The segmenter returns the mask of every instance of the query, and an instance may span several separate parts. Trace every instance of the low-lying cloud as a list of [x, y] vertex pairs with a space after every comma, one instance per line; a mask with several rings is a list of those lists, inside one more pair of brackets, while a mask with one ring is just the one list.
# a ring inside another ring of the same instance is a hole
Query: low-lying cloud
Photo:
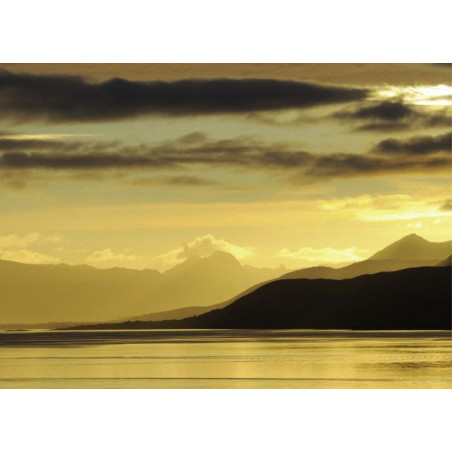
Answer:
[[39, 242], [58, 242], [60, 237], [52, 236], [42, 236], [40, 233], [34, 232], [21, 236], [12, 234], [0, 236], [0, 259], [22, 263], [33, 264], [56, 264], [60, 262], [59, 258], [31, 249]]
[[61, 262], [59, 258], [54, 256], [39, 252], [25, 249], [18, 250], [12, 250], [0, 251], [0, 259], [10, 261], [28, 264], [39, 264], [44, 265], [57, 264]]
[[131, 255], [133, 254], [119, 253], [114, 252], [109, 248], [106, 249], [98, 250], [89, 255], [86, 259], [87, 262], [93, 263], [109, 261], [132, 261], [137, 260], [141, 258], [141, 256]]

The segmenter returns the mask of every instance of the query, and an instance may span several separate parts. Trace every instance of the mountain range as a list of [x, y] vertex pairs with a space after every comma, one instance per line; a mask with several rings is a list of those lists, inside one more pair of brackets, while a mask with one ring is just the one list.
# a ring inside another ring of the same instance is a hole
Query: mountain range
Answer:
[[349, 279], [337, 280], [311, 279], [282, 279], [270, 282], [224, 307], [196, 316], [180, 320], [172, 320], [148, 322], [139, 321], [122, 323], [118, 325], [99, 325], [94, 328], [148, 329], [152, 328], [213, 329], [346, 329], [365, 330], [369, 329], [384, 330], [440, 330], [451, 329], [451, 267], [421, 267], [361, 276]]
[[99, 269], [84, 265], [76, 266], [64, 265], [32, 265], [0, 260], [0, 324], [7, 325], [42, 324], [60, 322], [90, 323], [124, 319], [150, 312], [178, 309], [189, 306], [206, 306], [226, 300], [249, 287], [260, 282], [278, 277], [287, 271], [285, 267], [277, 269], [262, 269], [243, 266], [230, 254], [218, 250], [207, 258], [192, 257], [162, 274], [155, 270], [133, 270], [121, 268]]
[[313, 267], [288, 273], [285, 268], [271, 269], [260, 269], [242, 265], [230, 254], [218, 251], [206, 258], [192, 257], [162, 274], [155, 270], [132, 270], [117, 268], [102, 270], [87, 266], [21, 264], [7, 261], [0, 261], [1, 298], [0, 309], [0, 324], [18, 327], [30, 325], [45, 327], [69, 326], [69, 324], [94, 324], [106, 322], [175, 320], [201, 315], [207, 312], [223, 308], [258, 290], [262, 286], [274, 280], [305, 279], [316, 279], [321, 278], [335, 280], [352, 278], [360, 275], [418, 267], [446, 265], [450, 264], [452, 241], [439, 243], [431, 242], [412, 234], [390, 245], [366, 260], [340, 268], [324, 267]]
[[431, 242], [415, 234], [410, 234], [384, 248], [376, 253], [366, 260], [348, 265], [340, 268], [335, 268], [322, 266], [318, 267], [312, 267], [291, 272], [283, 275], [283, 278], [306, 278], [313, 279], [317, 278], [338, 279], [350, 278], [365, 274], [370, 274], [387, 271], [394, 271], [402, 269], [426, 266], [434, 266], [440, 261], [451, 255], [452, 249], [452, 241], [440, 242]]
[[[322, 266], [311, 267], [298, 270], [282, 275], [277, 279], [347, 279], [362, 275], [401, 270], [401, 269], [428, 266], [450, 266], [451, 259], [452, 241], [440, 242], [430, 242], [415, 234], [410, 234], [386, 247], [366, 260], [337, 268]], [[269, 282], [265, 281], [249, 288], [228, 300], [214, 305], [201, 307], [197, 306], [162, 312], [153, 313], [128, 319], [132, 321], [142, 320], [141, 321], [177, 320], [211, 311], [228, 305]], [[411, 259], [404, 259], [407, 255]], [[439, 258], [444, 260], [438, 262]]]

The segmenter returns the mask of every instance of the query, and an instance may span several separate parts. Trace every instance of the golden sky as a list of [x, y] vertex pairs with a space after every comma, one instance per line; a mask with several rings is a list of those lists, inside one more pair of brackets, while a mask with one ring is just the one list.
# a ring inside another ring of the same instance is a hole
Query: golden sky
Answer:
[[218, 248], [232, 253], [243, 263], [267, 268], [282, 264], [294, 268], [327, 263], [338, 264], [366, 258], [392, 241], [413, 232], [433, 241], [450, 240], [452, 221], [451, 164], [451, 116], [452, 94], [450, 65], [416, 64], [103, 64], [0, 64], [0, 258], [20, 262], [86, 264], [100, 267], [169, 268], [191, 254], [207, 255]]

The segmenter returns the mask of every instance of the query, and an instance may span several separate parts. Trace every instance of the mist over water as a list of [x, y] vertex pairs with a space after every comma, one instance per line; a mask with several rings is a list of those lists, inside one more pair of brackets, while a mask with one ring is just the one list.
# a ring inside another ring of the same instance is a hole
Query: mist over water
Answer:
[[4, 331], [0, 333], [0, 387], [5, 388], [452, 388], [452, 344], [450, 331], [387, 331], [280, 330], [136, 330], [132, 331]]

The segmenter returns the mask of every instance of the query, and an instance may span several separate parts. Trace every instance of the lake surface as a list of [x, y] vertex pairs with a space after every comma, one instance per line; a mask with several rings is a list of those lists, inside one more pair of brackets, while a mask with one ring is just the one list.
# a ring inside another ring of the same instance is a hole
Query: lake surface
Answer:
[[0, 332], [0, 388], [452, 388], [452, 346], [451, 333], [443, 331], [380, 331], [366, 332], [303, 330], [189, 330], [36, 331]]

